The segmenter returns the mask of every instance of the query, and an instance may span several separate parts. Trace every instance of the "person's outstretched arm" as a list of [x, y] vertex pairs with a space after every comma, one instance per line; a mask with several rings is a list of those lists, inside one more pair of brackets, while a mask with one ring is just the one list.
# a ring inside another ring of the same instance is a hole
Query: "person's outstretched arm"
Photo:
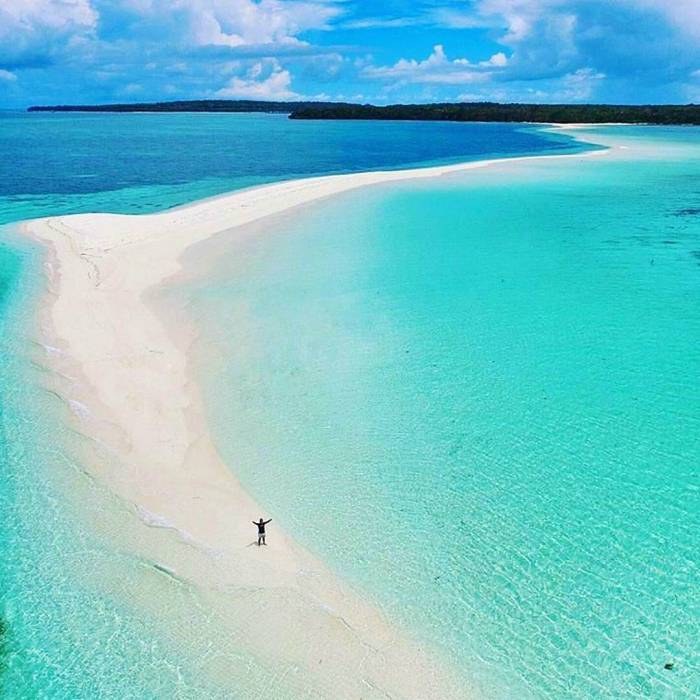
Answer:
[[268, 520], [264, 522], [266, 523], [264, 523], [265, 525], [271, 522], [273, 520], [271, 519]]

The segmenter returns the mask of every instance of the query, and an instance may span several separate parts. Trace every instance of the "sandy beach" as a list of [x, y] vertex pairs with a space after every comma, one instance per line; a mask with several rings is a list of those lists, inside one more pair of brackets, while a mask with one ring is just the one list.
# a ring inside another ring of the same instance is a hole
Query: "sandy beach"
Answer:
[[[267, 547], [256, 547], [252, 518], [273, 517], [252, 500], [235, 479], [236, 464], [224, 464], [213, 445], [204, 418], [201, 396], [189, 366], [186, 329], [178, 329], [151, 298], [181, 270], [182, 255], [189, 247], [223, 232], [235, 238], [245, 225], [332, 195], [375, 184], [443, 176], [525, 159], [511, 158], [429, 168], [319, 177], [279, 183], [236, 192], [153, 215], [86, 214], [39, 219], [23, 223], [25, 233], [49, 246], [50, 256], [46, 266], [51, 290], [42, 313], [42, 343], [56, 349], [47, 360], [60, 377], [59, 390], [74, 409], [72, 419], [81, 433], [88, 434], [113, 457], [106, 463], [86, 455], [85, 470], [124, 502], [149, 533], [139, 553], [172, 578], [195, 586], [217, 611], [223, 644], [245, 644], [259, 657], [287, 672], [294, 668], [299, 680], [290, 682], [308, 697], [375, 698], [464, 698], [464, 686], [444, 661], [397, 628], [329, 571], [324, 564], [273, 525]], [[532, 159], [581, 158], [606, 152], [601, 150], [583, 154], [536, 156]], [[211, 672], [225, 685], [225, 669], [212, 668]]]

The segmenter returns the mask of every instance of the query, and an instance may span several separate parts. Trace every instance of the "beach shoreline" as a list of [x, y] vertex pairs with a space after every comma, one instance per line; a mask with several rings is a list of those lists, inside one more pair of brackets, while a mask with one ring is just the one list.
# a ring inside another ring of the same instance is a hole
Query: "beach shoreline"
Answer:
[[[190, 247], [223, 232], [238, 237], [248, 224], [360, 187], [465, 173], [470, 170], [530, 160], [582, 158], [609, 152], [601, 151], [495, 159], [446, 166], [324, 176], [283, 182], [235, 192], [156, 214], [140, 215], [83, 214], [32, 220], [21, 224], [24, 232], [48, 247], [47, 269], [50, 291], [40, 312], [40, 342], [54, 349], [45, 360], [60, 378], [57, 389], [73, 410], [73, 423], [112, 456], [107, 466], [96, 461], [85, 465], [87, 471], [127, 504], [143, 525], [170, 537], [169, 546], [144, 553], [161, 570], [206, 592], [224, 624], [223, 634], [246, 643], [271, 664], [300, 670], [300, 688], [312, 688], [323, 698], [333, 691], [335, 697], [464, 697], [464, 687], [432, 650], [425, 650], [354, 593], [311, 554], [276, 528], [266, 548], [251, 546], [255, 538], [251, 519], [266, 514], [244, 491], [235, 477], [235, 465], [226, 466], [218, 455], [206, 425], [200, 392], [191, 370], [187, 349], [194, 331], [181, 318], [167, 314], [153, 298], [180, 274], [183, 256]], [[250, 605], [241, 599], [241, 592], [255, 596], [256, 617], [245, 614]]]

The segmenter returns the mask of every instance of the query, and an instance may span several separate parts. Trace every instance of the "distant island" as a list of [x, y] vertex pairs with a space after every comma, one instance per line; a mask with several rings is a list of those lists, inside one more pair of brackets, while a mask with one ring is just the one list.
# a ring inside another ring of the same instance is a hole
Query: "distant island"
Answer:
[[595, 104], [505, 104], [489, 102], [472, 103], [402, 104], [383, 106], [343, 104], [301, 108], [292, 112], [289, 118], [296, 119], [420, 120], [474, 122], [525, 122], [548, 123], [621, 123], [635, 124], [700, 125], [700, 105], [617, 105]]
[[612, 123], [676, 125], [700, 125], [700, 105], [618, 105], [596, 104], [506, 104], [487, 102], [418, 104], [378, 106], [367, 104], [297, 101], [293, 102], [242, 100], [189, 100], [165, 102], [88, 105], [29, 106], [29, 112], [208, 112], [248, 112], [287, 113], [291, 119], [357, 120], [394, 120], [480, 122], [588, 123]]
[[102, 104], [96, 105], [64, 105], [32, 106], [28, 108], [28, 112], [213, 112], [248, 112], [285, 113], [300, 112], [311, 109], [324, 109], [344, 106], [343, 103], [299, 101], [290, 102], [246, 100], [186, 100], [162, 102]]

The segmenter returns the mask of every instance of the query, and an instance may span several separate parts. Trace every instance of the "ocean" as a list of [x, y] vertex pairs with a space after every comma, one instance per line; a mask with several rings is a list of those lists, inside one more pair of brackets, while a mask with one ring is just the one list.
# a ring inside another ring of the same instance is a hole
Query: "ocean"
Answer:
[[593, 140], [608, 135], [626, 146], [615, 155], [503, 165], [435, 181], [383, 186], [343, 195], [263, 224], [242, 243], [207, 242], [191, 253], [193, 269], [210, 259], [215, 245], [219, 271], [185, 285], [191, 312], [205, 331], [196, 348], [216, 443], [247, 489], [276, 516], [275, 520], [400, 623], [418, 632], [470, 678], [482, 698], [691, 698], [700, 694], [700, 610], [698, 606], [700, 503], [700, 129], [615, 128], [589, 132]]
[[0, 224], [43, 216], [85, 212], [142, 213], [157, 211], [245, 187], [304, 176], [451, 163], [492, 157], [583, 150], [567, 136], [549, 133], [532, 126], [505, 124], [310, 122], [291, 120], [280, 114], [151, 114], [33, 113], [0, 111]]
[[[217, 445], [245, 486], [279, 523], [397, 622], [439, 650], [488, 698], [690, 697], [700, 690], [698, 675], [698, 485], [700, 289], [700, 129], [601, 129], [629, 141], [631, 160], [602, 157], [502, 167], [434, 182], [384, 186], [347, 194], [261, 225], [266, 235], [250, 237], [212, 271], [167, 293], [187, 301], [202, 332], [196, 354]], [[0, 509], [4, 522], [0, 537], [0, 683], [7, 698], [230, 698], [198, 674], [196, 650], [216, 633], [192, 622], [192, 644], [177, 644], [138, 597], [153, 574], [105, 533], [129, 524], [122, 505], [86, 476], [76, 458], [68, 408], [51, 390], [35, 335], [36, 307], [44, 291], [42, 251], [7, 228], [0, 238]], [[0, 113], [0, 222], [78, 211], [146, 212], [261, 183], [307, 175], [517, 155], [576, 152], [583, 146], [532, 127], [505, 125], [291, 122], [278, 115], [61, 115]], [[230, 665], [242, 699], [259, 696], [272, 686], [243, 649]], [[185, 590], [163, 608], [183, 616], [196, 594]], [[190, 252], [194, 270], [207, 256], [210, 243]]]

